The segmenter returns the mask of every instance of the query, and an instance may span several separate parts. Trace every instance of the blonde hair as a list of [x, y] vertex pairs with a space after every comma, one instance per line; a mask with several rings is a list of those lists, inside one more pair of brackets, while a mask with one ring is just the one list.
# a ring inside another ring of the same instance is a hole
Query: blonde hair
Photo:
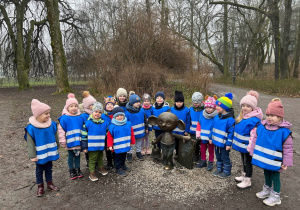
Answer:
[[275, 101], [279, 101], [282, 102], [280, 98], [275, 98], [271, 100], [271, 102]]
[[235, 121], [237, 125], [243, 118], [243, 110], [241, 109], [240, 113], [236, 119]]

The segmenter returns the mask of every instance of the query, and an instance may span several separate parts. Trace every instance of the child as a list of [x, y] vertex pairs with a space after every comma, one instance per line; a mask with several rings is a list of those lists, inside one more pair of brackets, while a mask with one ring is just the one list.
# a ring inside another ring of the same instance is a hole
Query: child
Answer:
[[[177, 126], [177, 128], [173, 130], [173, 133], [181, 135], [188, 135], [188, 134], [190, 127], [191, 120], [190, 113], [189, 109], [184, 105], [184, 97], [182, 92], [180, 91], [175, 91], [175, 103], [173, 107], [171, 109], [171, 113], [175, 114], [178, 118], [178, 119], [183, 121], [185, 124], [185, 130], [180, 130]], [[176, 146], [175, 144], [176, 156], [178, 156], [179, 144], [179, 139], [175, 138]]]
[[[252, 158], [247, 149], [248, 144], [251, 137], [251, 133], [255, 132], [256, 128], [262, 119], [263, 118], [263, 114], [261, 110], [257, 105], [257, 100], [259, 96], [256, 91], [249, 91], [246, 96], [243, 97], [240, 102], [241, 111], [235, 122], [234, 135], [233, 141], [232, 148], [240, 152], [241, 154], [243, 166], [243, 171], [242, 176], [238, 177], [234, 177], [237, 182], [242, 182], [237, 184], [237, 187], [243, 189], [251, 187], [252, 167], [252, 163], [251, 165]], [[250, 131], [253, 130], [255, 131]]]
[[188, 109], [190, 109], [191, 123], [189, 133], [191, 134], [191, 138], [195, 140], [196, 141], [196, 145], [195, 152], [194, 160], [196, 163], [199, 159], [200, 151], [200, 139], [197, 139], [196, 136], [196, 130], [199, 117], [200, 113], [204, 108], [203, 104], [202, 103], [203, 95], [199, 92], [194, 92], [192, 96], [192, 106]]
[[261, 192], [256, 193], [257, 198], [268, 198], [262, 201], [267, 205], [272, 206], [281, 204], [280, 195], [281, 184], [280, 179], [280, 173], [282, 169], [286, 170], [288, 166], [293, 166], [293, 143], [290, 129], [293, 125], [284, 120], [284, 109], [281, 100], [276, 98], [270, 102], [266, 111], [267, 120], [262, 121], [260, 125], [257, 128], [256, 134], [252, 140], [251, 144], [249, 144], [248, 149], [251, 155], [253, 154], [252, 159], [252, 164], [264, 169], [265, 183]]
[[52, 121], [50, 117], [50, 107], [46, 104], [41, 102], [34, 98], [31, 103], [31, 107], [33, 116], [29, 118], [29, 125], [25, 129], [25, 135], [24, 137], [27, 142], [28, 153], [31, 161], [36, 162], [36, 184], [38, 185], [37, 196], [39, 197], [43, 196], [44, 192], [43, 173], [45, 170], [45, 176], [47, 184], [47, 189], [54, 191], [59, 191], [59, 188], [53, 184], [52, 173], [52, 161], [56, 161], [59, 157], [57, 145], [58, 141], [57, 132], [57, 126], [56, 122]]
[[107, 114], [108, 118], [109, 116], [110, 122], [113, 117], [113, 110], [115, 105], [115, 101], [114, 97], [109, 95], [108, 97], [104, 98], [105, 107], [104, 108], [104, 112], [106, 116]]
[[[142, 108], [144, 111], [147, 117], [147, 121], [152, 114], [153, 116], [153, 111], [152, 113], [153, 108], [151, 104], [151, 98], [149, 94], [145, 93], [143, 96], [143, 101]], [[149, 145], [149, 133], [151, 131], [152, 131], [152, 127], [149, 123], [148, 126], [148, 133], [146, 133], [143, 139], [142, 144], [142, 155], [150, 155], [151, 153], [151, 151]]]
[[[217, 96], [215, 95], [212, 97], [206, 95], [205, 98], [204, 106], [205, 108], [200, 114], [197, 126], [196, 133], [197, 139], [201, 139], [201, 160], [199, 164], [197, 164], [197, 167], [200, 168], [207, 167], [207, 171], [212, 171], [213, 169], [214, 153], [214, 145], [211, 143], [208, 144], [210, 132], [211, 132], [210, 129], [213, 123], [214, 119], [214, 118], [217, 114], [216, 108], [216, 104]], [[209, 160], [207, 165], [206, 155], [206, 152], [208, 148], [209, 156]]]
[[124, 112], [126, 111], [127, 97], [127, 91], [123, 88], [119, 88], [117, 91], [116, 95], [116, 99], [119, 107], [123, 108]]
[[[153, 106], [153, 115], [156, 117], [158, 117], [161, 113], [170, 111], [169, 103], [165, 101], [165, 96], [163, 91], [160, 91], [155, 94], [155, 104]], [[153, 129], [155, 133], [155, 137], [157, 138], [160, 134], [164, 133], [164, 131], [160, 129], [156, 124], [155, 126], [154, 124]], [[160, 148], [160, 142], [157, 143], [158, 148]]]
[[235, 124], [234, 115], [234, 111], [232, 108], [232, 97], [233, 99], [232, 93], [228, 93], [224, 96], [219, 98], [216, 102], [216, 108], [218, 115], [214, 116], [214, 121], [212, 125], [209, 140], [209, 144], [213, 143], [215, 146], [215, 152], [217, 160], [217, 171], [213, 172], [213, 176], [217, 176], [220, 178], [228, 178], [231, 174], [231, 170], [232, 166], [229, 154], [233, 139], [234, 129], [234, 122]]
[[123, 109], [120, 107], [116, 107], [113, 111], [113, 118], [111, 123], [109, 126], [109, 130], [107, 134], [107, 145], [109, 149], [109, 150], [114, 151], [115, 155], [114, 156], [114, 164], [118, 175], [125, 176], [127, 175], [126, 171], [128, 172], [130, 169], [125, 165], [127, 151], [130, 151], [131, 147], [129, 147], [135, 144], [135, 137], [133, 129], [130, 122], [128, 122]]
[[[148, 124], [146, 115], [143, 109], [141, 109], [140, 102], [140, 98], [137, 94], [133, 94], [129, 97], [129, 101], [126, 106], [127, 111], [125, 113], [127, 120], [131, 122], [135, 137], [136, 156], [139, 160], [143, 162], [144, 158], [141, 153], [141, 147], [144, 135], [146, 134], [144, 133], [148, 133]], [[128, 162], [132, 162], [132, 154], [134, 150], [134, 146], [133, 145], [131, 149], [127, 154], [127, 160]]]
[[[60, 124], [58, 128], [59, 134], [59, 139], [60, 145], [68, 150], [68, 163], [71, 180], [83, 177], [83, 174], [80, 169], [80, 160], [81, 140], [82, 134], [81, 136], [82, 127], [83, 129], [84, 119], [80, 116], [80, 112], [78, 109], [78, 102], [75, 98], [75, 95], [71, 92], [68, 96], [64, 110], [65, 114], [58, 118]], [[74, 166], [74, 161], [75, 163], [75, 169]]]
[[82, 136], [82, 151], [88, 151], [89, 157], [89, 173], [90, 171], [89, 179], [92, 181], [97, 181], [98, 177], [96, 176], [95, 171], [96, 163], [99, 167], [99, 172], [103, 175], [109, 174], [103, 166], [103, 151], [105, 147], [105, 138], [107, 129], [110, 122], [102, 119], [101, 116], [103, 112], [103, 106], [100, 102], [95, 102], [92, 107], [92, 113], [88, 119], [85, 123], [83, 127]]

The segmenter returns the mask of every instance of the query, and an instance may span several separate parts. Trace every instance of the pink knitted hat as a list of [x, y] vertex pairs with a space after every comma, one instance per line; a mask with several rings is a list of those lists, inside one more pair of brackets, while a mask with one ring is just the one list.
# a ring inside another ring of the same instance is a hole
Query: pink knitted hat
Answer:
[[33, 115], [35, 118], [39, 116], [45, 112], [51, 109], [50, 106], [46, 105], [48, 104], [43, 103], [36, 99], [32, 99], [31, 106], [31, 108]]
[[89, 91], [83, 91], [82, 93], [83, 101], [82, 99], [83, 103], [84, 109], [89, 109], [89, 106], [95, 103], [96, 102], [97, 102], [95, 98], [91, 95], [90, 95]]
[[216, 109], [216, 103], [217, 97], [215, 94], [213, 97], [206, 95], [205, 98], [204, 107], [206, 108], [208, 107]]
[[282, 103], [280, 99], [276, 98], [277, 99], [273, 99], [268, 105], [268, 108], [266, 110], [266, 115], [273, 115], [278, 116], [284, 118], [284, 109]]
[[243, 97], [240, 102], [240, 106], [242, 106], [242, 104], [245, 104], [251, 106], [254, 111], [257, 107], [257, 101], [259, 96], [258, 92], [252, 90], [250, 91], [246, 94], [247, 95]]
[[68, 100], [67, 98], [65, 108], [68, 109], [68, 107], [72, 104], [77, 104], [78, 106], [78, 102], [76, 98], [75, 99], [75, 94], [71, 93], [68, 94]]

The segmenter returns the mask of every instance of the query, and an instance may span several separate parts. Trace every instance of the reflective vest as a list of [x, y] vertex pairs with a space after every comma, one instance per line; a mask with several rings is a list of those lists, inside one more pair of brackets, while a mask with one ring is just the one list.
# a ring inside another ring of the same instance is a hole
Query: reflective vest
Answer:
[[191, 107], [188, 109], [190, 110], [191, 122], [189, 133], [192, 134], [196, 134], [197, 122], [198, 124], [200, 113], [202, 113], [202, 111], [194, 111], [194, 109], [195, 108]]
[[250, 136], [250, 132], [253, 128], [259, 124], [261, 120], [260, 119], [256, 117], [251, 117], [253, 118], [243, 119], [237, 124], [235, 124], [234, 135], [232, 148], [240, 152], [244, 153], [248, 153], [247, 148], [247, 147], [249, 143]]
[[[147, 119], [148, 121], [148, 119], [152, 114], [153, 116], [153, 109], [152, 105], [149, 109], [141, 108], [143, 109], [145, 114], [146, 114]], [[152, 131], [152, 125], [148, 124], [148, 130], [151, 131]]]
[[127, 120], [131, 122], [135, 137], [136, 138], [141, 138], [145, 136], [145, 114], [143, 109], [140, 109], [140, 111], [136, 113], [131, 113], [128, 111], [125, 112], [125, 114], [127, 118]]
[[50, 126], [46, 128], [38, 128], [30, 124], [25, 128], [25, 139], [27, 142], [27, 133], [29, 134], [35, 143], [36, 153], [37, 151], [37, 160], [38, 158], [37, 164], [44, 164], [50, 161], [54, 161], [58, 159], [59, 157], [55, 135], [57, 131], [57, 126], [56, 122], [52, 121]]
[[264, 125], [260, 124], [257, 129], [257, 138], [253, 154], [252, 160], [252, 164], [253, 164], [263, 169], [274, 171], [277, 171], [281, 169], [281, 168], [283, 157], [282, 150], [283, 152], [283, 145], [284, 141], [288, 138], [289, 135], [291, 135], [291, 131], [289, 129], [285, 128], [280, 128], [277, 130], [267, 130]]
[[84, 120], [84, 122], [87, 121], [90, 115], [88, 113], [84, 113], [80, 115]]
[[[189, 109], [186, 107], [184, 107], [184, 108], [180, 110], [176, 110], [175, 107], [172, 107], [171, 109], [171, 113], [175, 114], [178, 118], [178, 120], [182, 120], [186, 125], [187, 128], [187, 126], [189, 127], [190, 125], [187, 125], [188, 120], [189, 120], [191, 119], [187, 119], [187, 116], [189, 112]], [[184, 134], [185, 130], [180, 130], [177, 126], [173, 131], [173, 133], [177, 134], [182, 135]]]
[[61, 126], [65, 132], [67, 143], [67, 147], [70, 148], [81, 145], [81, 140], [82, 134], [81, 134], [83, 126], [84, 121], [83, 117], [79, 116], [73, 116], [63, 115], [57, 119], [59, 120]]
[[115, 153], [125, 153], [129, 151], [130, 151], [131, 147], [130, 148], [131, 138], [131, 122], [127, 121], [126, 124], [122, 125], [118, 125], [112, 124], [109, 125], [109, 131], [111, 134], [114, 140], [113, 141], [113, 148]]
[[89, 120], [85, 122], [85, 124], [87, 131], [88, 147], [88, 151], [103, 151], [105, 148], [105, 143], [106, 131], [108, 127], [109, 123], [110, 122], [105, 121], [102, 123], [95, 123], [91, 120]]
[[[165, 106], [159, 109], [156, 109], [154, 106], [153, 108], [152, 112], [153, 110], [153, 115], [156, 117], [158, 117], [161, 113], [166, 112], [170, 110], [170, 107], [169, 106]], [[161, 130], [157, 125], [153, 125], [153, 129], [156, 130]]]
[[216, 115], [214, 118], [213, 127], [211, 131], [211, 135], [212, 141], [213, 144], [219, 147], [224, 147], [226, 143], [227, 140], [232, 143], [233, 139], [228, 139], [228, 129], [229, 127], [234, 125], [235, 120], [231, 117], [227, 118], [224, 119], [219, 117], [219, 115]]
[[213, 121], [214, 123], [214, 119], [213, 117], [209, 119], [205, 118], [203, 114], [204, 110], [202, 111], [201, 112], [199, 118], [199, 120], [198, 120], [201, 126], [201, 131], [200, 136], [203, 143], [206, 144], [208, 143], [210, 134], [212, 132], [210, 131]]

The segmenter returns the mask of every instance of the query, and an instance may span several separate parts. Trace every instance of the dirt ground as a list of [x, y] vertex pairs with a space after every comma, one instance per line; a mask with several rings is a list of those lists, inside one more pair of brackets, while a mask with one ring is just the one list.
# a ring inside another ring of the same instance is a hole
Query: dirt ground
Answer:
[[[55, 91], [55, 87], [36, 87], [29, 91], [19, 91], [15, 88], [0, 88], [0, 113], [1, 125], [0, 170], [0, 209], [105, 209], [205, 209], [264, 209], [271, 208], [266, 206], [254, 194], [261, 190], [264, 182], [263, 171], [255, 166], [252, 181], [252, 188], [245, 190], [238, 190], [233, 178], [240, 174], [241, 164], [239, 153], [232, 151], [231, 158], [233, 163], [232, 176], [225, 180], [214, 177], [204, 169], [187, 170], [178, 165], [172, 172], [164, 172], [161, 164], [153, 162], [151, 157], [147, 157], [145, 161], [135, 161], [128, 165], [132, 170], [128, 177], [119, 177], [112, 170], [107, 176], [103, 177], [97, 182], [91, 182], [88, 178], [88, 170], [85, 166], [85, 162], [82, 154], [81, 167], [85, 175], [83, 179], [70, 180], [66, 160], [67, 154], [64, 149], [60, 149], [60, 159], [54, 162], [53, 175], [54, 182], [61, 190], [57, 192], [46, 191], [45, 195], [39, 199], [35, 196], [37, 187], [35, 183], [35, 164], [28, 159], [26, 144], [23, 138], [25, 127], [31, 114], [30, 105], [32, 98], [36, 98], [50, 105], [52, 109], [52, 120], [57, 121], [66, 100], [66, 95], [58, 96], [50, 95]], [[300, 98], [282, 98], [285, 109], [286, 119], [293, 124], [294, 148], [294, 166], [281, 174], [282, 190], [282, 205], [273, 208], [296, 209], [300, 202], [300, 195], [299, 190], [300, 184], [300, 170], [299, 166], [300, 156], [300, 147], [299, 138], [300, 134], [299, 121], [300, 112], [298, 108], [300, 103]], [[220, 96], [228, 92], [232, 92], [234, 96], [234, 105], [238, 108], [238, 102], [245, 94], [247, 90], [217, 85], [213, 85], [211, 91]], [[260, 94], [259, 105], [265, 112], [267, 104], [275, 96]], [[85, 90], [85, 86], [74, 86], [75, 94], [79, 96], [79, 91]]]

